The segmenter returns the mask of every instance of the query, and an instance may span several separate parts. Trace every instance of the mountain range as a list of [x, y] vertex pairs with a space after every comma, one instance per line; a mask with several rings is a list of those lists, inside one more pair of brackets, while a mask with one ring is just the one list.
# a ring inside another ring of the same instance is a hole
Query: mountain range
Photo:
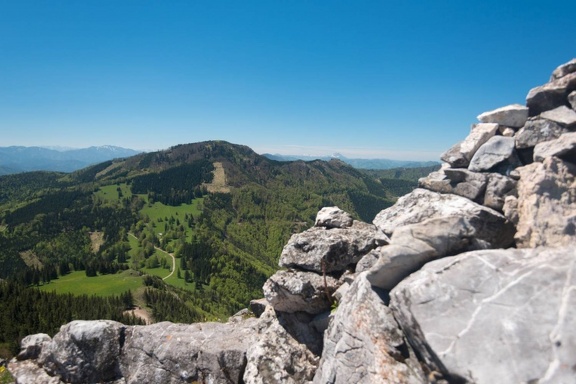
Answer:
[[[108, 145], [103, 146], [93, 146], [81, 149], [60, 147], [16, 146], [0, 147], [0, 175], [12, 174], [33, 171], [73, 172], [94, 164], [118, 158], [126, 158], [144, 152], [131, 149]], [[432, 161], [410, 161], [383, 159], [348, 158], [340, 154], [335, 154], [331, 156], [306, 156], [271, 154], [262, 154], [267, 158], [278, 161], [294, 161], [301, 160], [306, 161], [338, 159], [358, 169], [374, 169], [409, 168], [433, 166], [440, 163]]]
[[2, 175], [41, 170], [46, 171], [71, 172], [81, 169], [90, 165], [117, 158], [122, 158], [132, 156], [142, 152], [140, 151], [114, 146], [105, 145], [107, 146], [92, 146], [88, 148], [76, 149], [58, 149], [33, 146], [34, 147], [18, 146], [0, 147], [0, 175]]
[[266, 153], [262, 155], [272, 160], [283, 161], [292, 161], [301, 160], [306, 161], [321, 160], [328, 161], [332, 159], [338, 159], [358, 169], [373, 169], [371, 170], [398, 168], [416, 168], [434, 166], [440, 163], [436, 161], [420, 161], [396, 160], [381, 158], [348, 158], [341, 154], [337, 153], [331, 156], [308, 156], [272, 154]]

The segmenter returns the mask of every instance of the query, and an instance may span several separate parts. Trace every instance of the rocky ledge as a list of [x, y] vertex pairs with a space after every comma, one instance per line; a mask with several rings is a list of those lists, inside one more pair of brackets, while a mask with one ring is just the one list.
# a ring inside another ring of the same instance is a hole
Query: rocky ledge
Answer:
[[63, 326], [56, 336], [32, 335], [22, 341], [22, 352], [7, 365], [18, 383], [183, 383], [490, 383], [575, 383], [576, 373], [576, 59], [555, 69], [549, 82], [529, 91], [526, 106], [514, 104], [481, 114], [467, 137], [442, 154], [443, 168], [420, 180], [420, 187], [377, 215], [372, 224], [358, 222], [335, 206], [320, 210], [314, 227], [292, 236], [280, 256], [280, 269], [263, 286], [264, 298], [250, 303], [255, 317], [234, 316], [226, 323], [173, 324], [169, 323], [130, 327], [111, 321], [76, 321]]

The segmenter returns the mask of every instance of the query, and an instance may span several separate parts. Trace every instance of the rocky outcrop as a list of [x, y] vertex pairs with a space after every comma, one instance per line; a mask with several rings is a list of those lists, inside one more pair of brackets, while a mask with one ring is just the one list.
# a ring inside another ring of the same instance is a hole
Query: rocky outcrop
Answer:
[[103, 382], [126, 383], [147, 382], [286, 383], [573, 383], [576, 354], [576, 223], [576, 60], [555, 69], [549, 82], [528, 92], [527, 106], [511, 105], [481, 114], [467, 137], [443, 154], [444, 166], [419, 182], [419, 187], [377, 215], [372, 224], [359, 222], [337, 207], [326, 207], [319, 212], [313, 228], [292, 236], [280, 255], [279, 270], [263, 285], [265, 299], [251, 301], [254, 318], [246, 310], [230, 318], [228, 323], [174, 324], [128, 327], [112, 321], [71, 322], [52, 338], [39, 334], [23, 340], [21, 354], [8, 365], [19, 383]]
[[312, 314], [319, 314], [329, 309], [331, 305], [331, 296], [340, 284], [337, 280], [330, 276], [322, 276], [313, 272], [295, 271], [279, 271], [267, 280], [263, 287], [264, 296], [271, 305], [278, 311], [291, 313], [298, 312], [306, 312]]
[[336, 384], [361, 383], [422, 383], [425, 379], [425, 375], [415, 355], [404, 336], [386, 303], [386, 292], [373, 290], [363, 273], [354, 282], [340, 303], [338, 309], [325, 334], [323, 355], [317, 372], [314, 378], [314, 384], [332, 383]]
[[574, 383], [574, 359], [576, 353], [576, 253], [573, 247], [556, 249], [494, 250], [475, 251], [431, 262], [395, 287], [391, 293], [391, 306], [401, 327], [413, 346], [428, 365], [441, 372], [453, 382], [492, 383]]
[[266, 307], [259, 324], [257, 341], [247, 349], [247, 363], [243, 378], [245, 384], [257, 384], [280, 383], [292, 384], [311, 381], [315, 374], [319, 358], [312, 350], [319, 354], [321, 347], [321, 335], [313, 330], [309, 325], [311, 318], [302, 315], [284, 314], [276, 314], [270, 305]]
[[518, 217], [517, 230], [515, 237], [517, 246], [524, 248], [531, 248], [539, 246], [561, 246], [573, 243], [576, 236], [576, 164], [564, 161], [555, 157], [545, 158], [542, 163], [536, 162], [520, 169], [520, 179], [518, 185], [518, 192], [517, 213]]
[[331, 273], [345, 270], [348, 266], [357, 263], [362, 257], [380, 244], [384, 243], [388, 240], [384, 235], [379, 233], [377, 227], [357, 221], [348, 228], [336, 228], [314, 227], [302, 233], [293, 235], [283, 249], [279, 263], [280, 267], [293, 268], [320, 273]]

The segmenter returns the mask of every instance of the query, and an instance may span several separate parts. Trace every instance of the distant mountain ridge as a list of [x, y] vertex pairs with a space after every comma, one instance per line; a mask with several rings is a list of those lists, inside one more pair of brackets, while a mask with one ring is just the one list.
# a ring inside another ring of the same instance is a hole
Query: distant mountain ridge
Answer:
[[358, 169], [380, 169], [403, 168], [416, 168], [434, 166], [440, 164], [438, 161], [418, 161], [398, 160], [394, 160], [382, 158], [348, 158], [340, 154], [335, 154], [331, 156], [282, 155], [280, 154], [269, 154], [267, 153], [262, 156], [264, 156], [272, 160], [281, 161], [292, 161], [301, 160], [306, 161], [321, 160], [328, 161], [335, 158], [340, 160]]
[[84, 168], [90, 165], [118, 158], [123, 158], [133, 156], [143, 152], [141, 151], [108, 145], [103, 146], [92, 146], [87, 148], [75, 149], [60, 149], [32, 146], [34, 147], [18, 146], [0, 147], [0, 175], [13, 174], [22, 172], [37, 171], [41, 170], [46, 171], [71, 172]]

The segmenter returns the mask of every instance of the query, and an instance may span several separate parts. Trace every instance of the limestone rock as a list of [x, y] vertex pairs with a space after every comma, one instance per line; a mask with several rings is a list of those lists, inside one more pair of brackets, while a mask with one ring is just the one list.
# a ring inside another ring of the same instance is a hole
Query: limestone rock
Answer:
[[468, 167], [470, 161], [479, 147], [486, 143], [489, 139], [495, 135], [499, 128], [498, 124], [489, 123], [477, 124], [473, 126], [469, 135], [462, 142], [458, 143], [441, 155], [441, 159], [455, 168], [464, 168]]
[[145, 326], [127, 327], [121, 365], [127, 383], [161, 382], [163, 383], [200, 382], [237, 383], [241, 381], [246, 361], [246, 351], [255, 341], [257, 319], [251, 318], [239, 323], [215, 323], [175, 324], [166, 322]]
[[[264, 294], [268, 302], [278, 311], [287, 312], [291, 313], [300, 311], [312, 314], [318, 314], [329, 309], [331, 304], [330, 300], [332, 293], [339, 287], [339, 281], [330, 276], [324, 277], [313, 272], [293, 271], [278, 271], [267, 280], [263, 288]], [[326, 280], [326, 286], [323, 284]]]
[[19, 361], [13, 360], [8, 365], [8, 369], [12, 375], [17, 381], [18, 384], [65, 384], [57, 376], [55, 377], [51, 376], [40, 366], [33, 360], [27, 360]]
[[562, 134], [558, 139], [537, 144], [534, 150], [534, 161], [542, 162], [546, 158], [554, 156], [561, 158], [567, 161], [576, 162], [576, 132], [569, 133]]
[[363, 383], [408, 383], [419, 384], [427, 381], [414, 354], [404, 338], [390, 310], [385, 303], [385, 293], [374, 291], [363, 274], [360, 274], [341, 301], [324, 337], [324, 351], [313, 382], [317, 384], [331, 383], [336, 384]]
[[[203, 382], [234, 383], [241, 382], [246, 360], [246, 349], [255, 342], [257, 319], [250, 318], [240, 322], [230, 323], [200, 323], [188, 325], [164, 322], [146, 326], [127, 327], [117, 322], [105, 320], [87, 321], [74, 321], [62, 327], [50, 342], [44, 343], [39, 358], [35, 360], [13, 361], [10, 368], [18, 382], [26, 382], [29, 373], [33, 371], [38, 378], [37, 383], [57, 383], [61, 380], [68, 383], [94, 383], [99, 382], [138, 383], [152, 382], [175, 383], [196, 381]], [[43, 381], [46, 374], [52, 379]]]
[[283, 267], [299, 269], [323, 273], [323, 269], [328, 273], [343, 271], [350, 265], [356, 263], [366, 254], [380, 244], [387, 242], [387, 237], [374, 226], [356, 220], [351, 228], [337, 228], [329, 229], [317, 227], [309, 229], [305, 232], [293, 235], [284, 247], [278, 264]]
[[353, 218], [346, 212], [337, 207], [323, 207], [317, 214], [315, 222], [315, 227], [338, 228], [348, 228], [352, 226], [353, 222]]
[[570, 93], [568, 97], [568, 100], [573, 110], [576, 110], [576, 91], [574, 91]]
[[108, 320], [84, 321], [77, 320], [64, 325], [51, 341], [43, 345], [38, 361], [51, 376], [59, 376], [64, 382], [78, 383], [114, 381], [122, 377], [119, 361], [120, 357], [120, 341], [124, 332], [125, 326], [120, 323]]
[[550, 79], [550, 81], [553, 81], [561, 78], [571, 73], [576, 72], [576, 59], [572, 59], [572, 60], [566, 63], [561, 65], [554, 70]]
[[243, 378], [245, 384], [296, 384], [311, 381], [317, 368], [319, 358], [310, 351], [305, 345], [294, 338], [289, 330], [281, 324], [280, 320], [274, 315], [274, 311], [269, 306], [262, 317], [263, 321], [259, 327], [257, 341], [250, 345], [246, 353], [247, 363]]
[[427, 177], [419, 179], [419, 187], [427, 189], [435, 192], [444, 193], [450, 193], [468, 198], [473, 201], [477, 201], [479, 197], [483, 196], [486, 185], [486, 177], [482, 174], [469, 171], [465, 169], [457, 169], [447, 168], [439, 171], [430, 173]]
[[262, 299], [255, 299], [250, 301], [249, 309], [250, 307], [250, 309], [254, 314], [259, 319], [269, 305], [268, 301], [264, 298], [260, 298]]
[[492, 111], [482, 113], [476, 118], [483, 123], [495, 123], [504, 126], [516, 128], [522, 127], [525, 123], [528, 117], [528, 108], [519, 104], [514, 104], [496, 109]]
[[517, 247], [529, 248], [546, 245], [551, 246], [559, 246], [576, 243], [576, 165], [561, 160], [555, 157], [545, 158], [542, 163], [534, 163], [519, 169], [521, 177], [518, 183], [518, 217], [517, 232], [515, 236]]
[[515, 137], [517, 148], [526, 148], [533, 147], [539, 143], [542, 142], [558, 138], [562, 134], [568, 132], [566, 128], [550, 120], [538, 118], [530, 119], [523, 128], [518, 131]]
[[517, 193], [516, 187], [517, 183], [516, 180], [506, 176], [501, 175], [497, 173], [490, 173], [487, 177], [488, 180], [485, 193], [483, 205], [501, 212], [503, 209], [505, 198], [510, 195], [516, 195]]
[[411, 273], [415, 272], [428, 262], [432, 260], [470, 250], [503, 247], [510, 245], [513, 241], [514, 232], [512, 227], [503, 216], [493, 211], [494, 215], [490, 224], [478, 216], [458, 215], [429, 219], [417, 224], [408, 225], [397, 229], [393, 234], [390, 245], [379, 248], [379, 257], [377, 262], [370, 270], [367, 277], [371, 284], [380, 288], [390, 290]]
[[[474, 217], [486, 223], [488, 230], [485, 236], [500, 239], [499, 233], [505, 222], [505, 218], [499, 213], [491, 209], [475, 203], [463, 197], [450, 194], [442, 194], [418, 188], [410, 193], [400, 198], [395, 205], [384, 210], [379, 213], [374, 220], [374, 224], [385, 233], [391, 235], [396, 229], [406, 225], [419, 223], [432, 218], [461, 217]], [[495, 240], [495, 246], [502, 246], [502, 240]]]
[[573, 110], [563, 105], [552, 110], [544, 112], [540, 115], [542, 119], [543, 118], [557, 123], [561, 125], [570, 129], [576, 127], [576, 111]]
[[567, 105], [567, 98], [570, 93], [576, 89], [576, 72], [565, 75], [561, 78], [557, 79], [538, 87], [531, 89], [527, 95], [526, 100], [530, 116], [535, 116], [545, 111], [553, 109], [563, 105]]
[[27, 336], [20, 342], [21, 349], [19, 353], [16, 358], [19, 360], [23, 360], [34, 359], [38, 358], [44, 344], [50, 342], [51, 338], [48, 334], [41, 333]]
[[521, 164], [515, 152], [515, 143], [514, 138], [501, 136], [494, 136], [479, 148], [470, 162], [468, 169], [471, 171], [477, 172], [490, 171], [500, 165], [504, 170], [505, 172], [515, 168]]
[[516, 130], [510, 127], [500, 126], [499, 129], [499, 133], [503, 136], [508, 137], [512, 137], [515, 135], [516, 131]]
[[427, 364], [442, 372], [454, 382], [471, 382], [479, 384], [508, 383], [574, 383], [574, 358], [576, 351], [576, 253], [572, 247], [555, 249], [542, 248], [519, 250], [514, 249], [475, 251], [431, 262], [399, 284], [391, 293], [391, 308], [414, 349], [422, 356]]
[[375, 265], [379, 258], [380, 254], [380, 248], [375, 248], [377, 249], [373, 250], [362, 258], [357, 264], [355, 269], [356, 273], [367, 271], [373, 267]]

